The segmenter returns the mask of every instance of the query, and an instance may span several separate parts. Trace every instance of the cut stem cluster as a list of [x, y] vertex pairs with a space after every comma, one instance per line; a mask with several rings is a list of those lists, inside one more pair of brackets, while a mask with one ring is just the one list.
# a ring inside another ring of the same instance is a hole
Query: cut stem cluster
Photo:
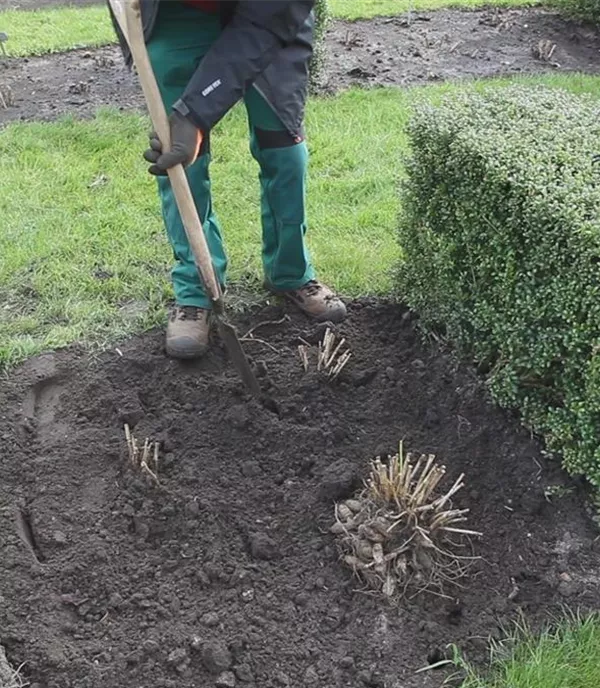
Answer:
[[[317, 354], [317, 371], [325, 373], [331, 380], [335, 380], [346, 366], [352, 355], [349, 349], [343, 350], [346, 339], [342, 338], [338, 341], [335, 334], [327, 327], [323, 340], [318, 343]], [[298, 350], [301, 362], [305, 371], [309, 370], [310, 364], [309, 353], [311, 346], [305, 343], [298, 346]]]
[[159, 486], [158, 471], [158, 464], [159, 444], [156, 442], [150, 442], [148, 438], [145, 439], [144, 444], [140, 447], [138, 441], [132, 433], [128, 424], [124, 424], [124, 428], [128, 450], [129, 460], [134, 468], [146, 474]]
[[332, 532], [338, 536], [345, 563], [371, 587], [381, 590], [388, 597], [405, 594], [410, 587], [417, 591], [434, 590], [441, 594], [446, 583], [456, 583], [466, 572], [467, 564], [477, 557], [457, 555], [457, 550], [467, 545], [471, 537], [479, 537], [482, 533], [462, 527], [470, 510], [453, 508], [452, 499], [464, 485], [462, 473], [446, 492], [438, 490], [445, 475], [445, 467], [436, 464], [434, 455], [422, 455], [415, 462], [411, 454], [404, 454], [401, 444], [399, 452], [385, 463], [379, 458], [371, 462], [370, 475], [362, 492], [355, 498], [336, 505]]
[[11, 87], [7, 84], [0, 84], [0, 107], [3, 109], [7, 109], [13, 105], [14, 105], [14, 98], [13, 93]]

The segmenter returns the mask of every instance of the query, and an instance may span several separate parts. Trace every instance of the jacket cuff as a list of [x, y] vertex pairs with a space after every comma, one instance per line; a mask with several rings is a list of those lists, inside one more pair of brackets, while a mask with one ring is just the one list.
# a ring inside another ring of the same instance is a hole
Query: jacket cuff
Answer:
[[181, 115], [191, 120], [202, 133], [207, 133], [210, 128], [195, 112], [190, 109], [183, 99], [179, 99], [173, 105], [172, 109]]

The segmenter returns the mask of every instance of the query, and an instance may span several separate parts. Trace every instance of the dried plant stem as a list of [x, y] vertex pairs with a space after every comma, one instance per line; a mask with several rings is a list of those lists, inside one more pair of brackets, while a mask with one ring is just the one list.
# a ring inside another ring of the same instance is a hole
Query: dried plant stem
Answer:
[[135, 441], [131, 433], [129, 425], [125, 423], [124, 428], [130, 461], [135, 465], [136, 453], [136, 446]]
[[322, 369], [327, 367], [327, 362], [330, 356], [331, 350], [335, 339], [333, 334], [329, 328], [327, 328], [322, 343], [319, 343], [319, 351], [318, 364], [317, 368], [320, 372]]
[[[330, 380], [334, 380], [338, 377], [347, 364], [352, 355], [349, 349], [342, 352], [343, 347], [346, 343], [346, 338], [341, 338], [338, 342], [334, 333], [327, 327], [323, 339], [317, 344], [317, 372], [324, 372]], [[300, 359], [305, 372], [308, 372], [310, 365], [309, 353], [312, 347], [304, 341], [298, 348]]]
[[298, 345], [298, 351], [303, 368], [306, 373], [309, 368], [309, 360], [308, 355], [307, 348], [304, 344]]
[[158, 476], [159, 452], [159, 445], [155, 442], [151, 442], [147, 437], [141, 450], [135, 437], [132, 433], [128, 424], [124, 424], [124, 429], [130, 462], [135, 469], [138, 469], [145, 473], [158, 485], [161, 485]]
[[[341, 348], [345, 342], [345, 338], [342, 338], [337, 345], [331, 354], [327, 358], [324, 363], [324, 368], [329, 368], [332, 364], [336, 356], [338, 355]], [[332, 346], [333, 346], [334, 341], [333, 339]]]
[[352, 355], [350, 351], [346, 351], [339, 359], [336, 365], [331, 371], [330, 375], [331, 379], [336, 379], [339, 375], [348, 362]]

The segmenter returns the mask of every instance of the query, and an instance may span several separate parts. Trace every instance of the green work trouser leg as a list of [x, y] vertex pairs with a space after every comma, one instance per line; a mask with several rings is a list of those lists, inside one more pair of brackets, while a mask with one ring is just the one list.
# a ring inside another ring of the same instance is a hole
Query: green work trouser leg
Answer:
[[[246, 95], [245, 101], [250, 127], [250, 149], [260, 166], [261, 212], [263, 235], [263, 262], [266, 281], [277, 290], [297, 289], [315, 276], [305, 244], [306, 222], [305, 199], [308, 152], [305, 142], [277, 147], [265, 143], [265, 133], [285, 131], [285, 127], [257, 90], [252, 87]], [[221, 32], [219, 18], [179, 2], [162, 2], [154, 32], [147, 48], [165, 105], [168, 111], [181, 95], [197, 66]], [[210, 304], [201, 284], [168, 178], [159, 178], [158, 183], [164, 221], [176, 261], [172, 271], [172, 278], [177, 304], [208, 308]], [[199, 215], [202, 222], [218, 278], [223, 286], [226, 282], [227, 260], [218, 221], [212, 206], [209, 170], [210, 155], [206, 147], [197, 161], [186, 170]]]

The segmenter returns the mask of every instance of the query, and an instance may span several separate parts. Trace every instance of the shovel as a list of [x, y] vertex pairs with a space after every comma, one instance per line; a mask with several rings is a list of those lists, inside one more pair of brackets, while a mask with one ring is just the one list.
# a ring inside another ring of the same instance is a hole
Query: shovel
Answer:
[[[168, 170], [168, 174], [177, 205], [202, 283], [212, 303], [212, 312], [215, 318], [221, 338], [245, 385], [254, 396], [261, 397], [261, 389], [244, 352], [234, 326], [227, 321], [224, 308], [223, 294], [218, 282], [200, 219], [197, 212], [186, 174], [182, 165], [178, 165]], [[111, 8], [122, 32], [128, 43], [145, 98], [153, 126], [165, 150], [170, 148], [170, 127], [167, 115], [151, 65], [145, 44], [139, 0], [109, 0]]]

